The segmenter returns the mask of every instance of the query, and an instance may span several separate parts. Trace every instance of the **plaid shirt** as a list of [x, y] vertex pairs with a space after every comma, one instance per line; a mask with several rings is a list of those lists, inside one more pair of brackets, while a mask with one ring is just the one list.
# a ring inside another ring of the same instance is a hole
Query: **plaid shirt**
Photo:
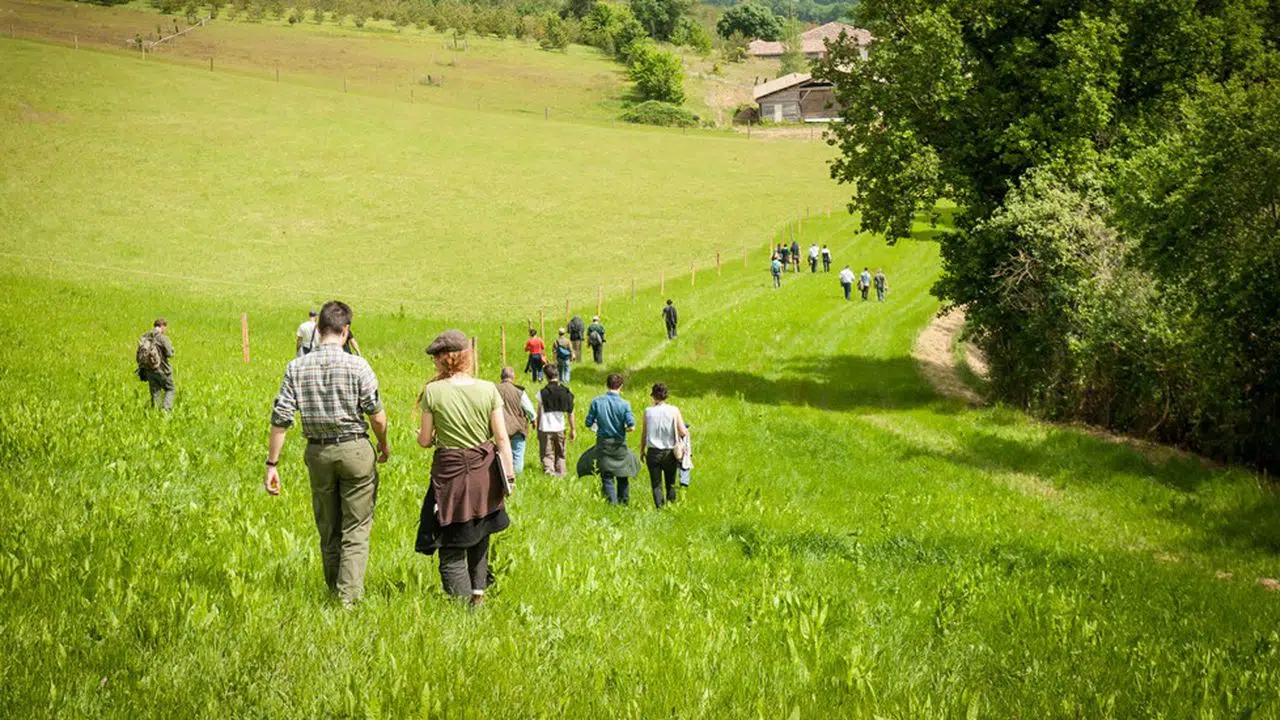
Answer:
[[293, 424], [295, 414], [301, 414], [302, 435], [310, 439], [328, 439], [350, 434], [367, 433], [367, 424], [364, 415], [374, 415], [382, 410], [376, 377], [366, 359], [345, 352], [337, 344], [325, 344], [308, 354], [293, 360], [287, 366], [279, 393], [274, 403], [271, 424], [286, 429]]

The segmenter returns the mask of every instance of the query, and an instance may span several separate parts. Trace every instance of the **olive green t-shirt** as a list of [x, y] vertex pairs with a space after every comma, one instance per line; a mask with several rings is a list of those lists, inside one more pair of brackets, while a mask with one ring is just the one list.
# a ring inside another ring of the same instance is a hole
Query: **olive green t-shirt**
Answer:
[[456, 449], [477, 447], [492, 439], [490, 420], [492, 412], [502, 408], [502, 400], [493, 382], [475, 379], [463, 384], [455, 384], [446, 379], [428, 383], [424, 389], [422, 399], [422, 410], [432, 413], [437, 446]]

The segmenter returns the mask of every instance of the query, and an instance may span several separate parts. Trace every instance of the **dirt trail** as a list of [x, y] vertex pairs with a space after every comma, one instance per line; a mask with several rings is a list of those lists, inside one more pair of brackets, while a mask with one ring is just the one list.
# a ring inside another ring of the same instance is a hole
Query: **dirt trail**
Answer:
[[[935, 315], [929, 324], [917, 338], [912, 354], [925, 378], [940, 395], [961, 400], [972, 406], [980, 406], [984, 404], [983, 398], [965, 382], [958, 369], [955, 350], [956, 338], [963, 328], [966, 316], [963, 309], [955, 308], [946, 313]], [[970, 369], [980, 376], [985, 370], [985, 361], [979, 357], [969, 364]], [[967, 347], [966, 359], [974, 354], [977, 348]]]

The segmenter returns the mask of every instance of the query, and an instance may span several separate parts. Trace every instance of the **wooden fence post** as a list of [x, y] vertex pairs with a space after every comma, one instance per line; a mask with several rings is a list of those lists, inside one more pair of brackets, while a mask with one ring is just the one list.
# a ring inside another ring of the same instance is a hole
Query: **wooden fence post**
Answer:
[[477, 337], [472, 337], [470, 341], [472, 356], [472, 373], [473, 377], [479, 377], [479, 368], [478, 345]]
[[597, 303], [597, 316], [602, 316], [602, 307], [603, 285], [598, 286]]
[[507, 338], [505, 326], [505, 322], [501, 326], [501, 348], [502, 362], [504, 367], [508, 366], [507, 355]]
[[539, 313], [540, 321], [540, 334], [544, 342], [546, 338], [545, 325], [545, 318], [544, 311], [540, 309]]
[[209, 59], [209, 68], [211, 72], [213, 71], [214, 67], [213, 57], [211, 56]]
[[633, 276], [631, 286], [631, 298], [634, 304], [636, 300], [636, 280]]
[[571, 314], [570, 305], [570, 298], [569, 294], [566, 294], [565, 305], [565, 321], [567, 326], [570, 319], [570, 312]]
[[242, 329], [242, 346], [243, 360], [246, 364], [250, 363], [250, 343], [248, 317], [248, 313], [242, 313], [241, 321]]
[[690, 266], [691, 278], [691, 288], [696, 284], [696, 271], [695, 264], [691, 262]]
[[660, 294], [665, 296], [665, 270], [662, 270], [660, 274]]
[[344, 93], [347, 93], [347, 79], [344, 75], [343, 84]]
[[722, 271], [721, 264], [721, 253], [717, 250], [716, 257], [716, 264], [717, 274], [720, 275]]
[[280, 73], [278, 65], [275, 71], [275, 79], [278, 84], [280, 77]]
[[72, 37], [74, 37], [75, 49], [78, 50], [78, 34], [77, 34]]

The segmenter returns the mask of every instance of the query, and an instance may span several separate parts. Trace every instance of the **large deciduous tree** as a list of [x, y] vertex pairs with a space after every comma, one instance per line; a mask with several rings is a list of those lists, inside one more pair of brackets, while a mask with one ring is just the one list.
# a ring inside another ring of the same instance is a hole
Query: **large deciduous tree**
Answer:
[[832, 134], [840, 154], [830, 167], [834, 178], [851, 186], [850, 209], [861, 213], [864, 226], [895, 240], [911, 237], [912, 223], [946, 197], [958, 202], [957, 229], [942, 238], [943, 273], [934, 292], [951, 304], [967, 306], [972, 328], [991, 358], [995, 390], [1002, 398], [1056, 417], [1074, 417], [1262, 464], [1279, 462], [1280, 384], [1280, 224], [1280, 94], [1275, 85], [1280, 64], [1280, 12], [1257, 0], [1154, 0], [1045, 2], [1000, 0], [979, 4], [958, 0], [861, 0], [855, 21], [876, 37], [866, 61], [853, 42], [836, 43], [817, 75], [833, 81], [845, 115]]
[[629, 0], [629, 4], [633, 14], [653, 39], [661, 41], [671, 41], [681, 17], [689, 11], [692, 5], [692, 0]]
[[741, 33], [744, 37], [775, 41], [782, 36], [782, 24], [770, 8], [753, 3], [746, 3], [727, 10], [720, 18], [716, 26], [717, 35], [728, 40], [735, 32]]

